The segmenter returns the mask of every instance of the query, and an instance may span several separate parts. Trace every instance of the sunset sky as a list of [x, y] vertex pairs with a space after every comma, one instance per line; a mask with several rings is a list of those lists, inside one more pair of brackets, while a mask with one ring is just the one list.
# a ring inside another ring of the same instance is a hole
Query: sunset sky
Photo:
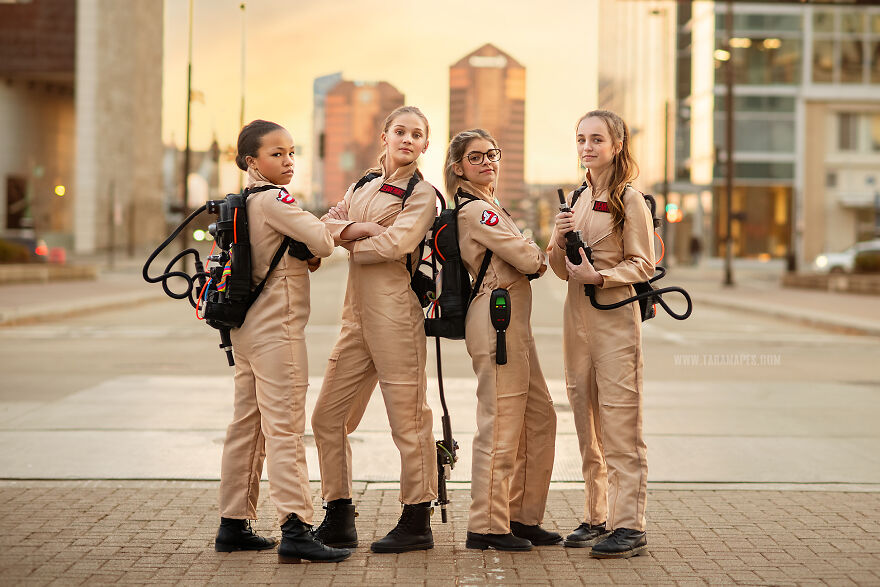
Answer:
[[[246, 39], [246, 66], [245, 119], [266, 118], [288, 127], [300, 152], [292, 191], [306, 191], [310, 174], [313, 78], [339, 71], [349, 80], [387, 81], [405, 94], [407, 103], [422, 108], [431, 123], [431, 144], [420, 165], [428, 180], [442, 186], [442, 164], [448, 140], [448, 67], [488, 41], [527, 67], [526, 130], [526, 182], [576, 182], [577, 172], [573, 127], [580, 115], [596, 106], [596, 0], [538, 2], [519, 0], [448, 0], [441, 2], [384, 0], [247, 0], [245, 13]], [[239, 0], [194, 0], [192, 88], [204, 97], [192, 105], [191, 148], [204, 150], [215, 133], [222, 149], [234, 144], [238, 133], [241, 84], [242, 13]], [[185, 133], [188, 0], [165, 0], [163, 114], [163, 140], [183, 146]], [[221, 189], [237, 190], [238, 177], [233, 163], [225, 162], [221, 175]]]

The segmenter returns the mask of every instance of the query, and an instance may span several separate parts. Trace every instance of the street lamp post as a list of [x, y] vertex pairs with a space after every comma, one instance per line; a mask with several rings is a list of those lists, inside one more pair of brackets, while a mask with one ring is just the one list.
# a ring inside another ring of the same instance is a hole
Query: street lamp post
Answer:
[[[193, 0], [189, 0], [189, 20], [188, 43], [187, 86], [187, 103], [186, 120], [185, 143], [183, 166], [183, 180], [181, 210], [184, 219], [188, 214], [188, 178], [190, 167], [190, 138], [191, 116], [192, 88], [191, 90], [192, 64], [192, 41], [193, 19]], [[182, 251], [187, 249], [189, 240], [187, 232], [184, 229], [181, 234]]]
[[[246, 3], [242, 1], [240, 5], [241, 15], [241, 78], [240, 82], [241, 86], [240, 91], [240, 120], [239, 129], [244, 128], [245, 110], [245, 97], [246, 75]], [[239, 172], [239, 191], [243, 190], [244, 180], [244, 174]]]
[[665, 216], [665, 209], [669, 201], [669, 151], [670, 97], [671, 91], [669, 82], [670, 72], [670, 45], [676, 38], [675, 34], [671, 38], [667, 35], [668, 23], [668, 7], [653, 9], [650, 14], [662, 16], [662, 33], [665, 39], [664, 44], [664, 78], [663, 82], [664, 92], [664, 124], [663, 128], [664, 136], [663, 177], [662, 189], [663, 193], [663, 203], [660, 209], [661, 222], [659, 227], [661, 239], [665, 240], [667, 222]]
[[725, 180], [726, 190], [725, 208], [726, 224], [724, 272], [724, 286], [734, 286], [732, 270], [733, 252], [733, 240], [732, 231], [733, 219], [732, 204], [734, 180], [734, 99], [733, 91], [734, 83], [734, 69], [731, 42], [733, 35], [733, 0], [727, 0], [726, 4], [725, 33], [724, 49], [728, 55], [725, 67], [726, 105], [725, 135], [726, 163], [726, 176]]

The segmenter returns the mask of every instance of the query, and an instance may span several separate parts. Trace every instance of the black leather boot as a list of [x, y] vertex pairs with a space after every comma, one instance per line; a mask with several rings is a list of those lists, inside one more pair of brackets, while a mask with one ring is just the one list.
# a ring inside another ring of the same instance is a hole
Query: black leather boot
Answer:
[[252, 528], [250, 520], [225, 518], [221, 518], [220, 526], [215, 541], [215, 552], [230, 552], [246, 550], [264, 550], [274, 548], [277, 543], [275, 538], [267, 538], [257, 535]]
[[346, 559], [351, 555], [351, 551], [347, 549], [338, 549], [326, 546], [314, 537], [311, 527], [300, 520], [297, 515], [292, 513], [281, 527], [282, 538], [278, 551], [278, 557], [279, 563], [299, 563], [303, 560], [314, 562], [338, 562]]
[[531, 542], [527, 539], [517, 537], [511, 533], [503, 534], [479, 533], [467, 532], [465, 548], [485, 550], [490, 548], [501, 551], [530, 551], [533, 547]]
[[632, 529], [618, 528], [612, 532], [610, 536], [595, 545], [590, 552], [590, 556], [594, 558], [629, 558], [637, 555], [646, 550], [647, 546], [646, 533]]
[[323, 520], [315, 532], [315, 537], [326, 545], [339, 548], [353, 548], [359, 546], [355, 524], [355, 519], [358, 515], [355, 508], [350, 499], [339, 499], [327, 502], [324, 508], [326, 512]]
[[517, 537], [529, 540], [535, 546], [555, 545], [562, 541], [561, 535], [555, 532], [551, 532], [544, 529], [539, 525], [526, 525], [512, 520], [510, 524], [512, 534]]
[[372, 543], [371, 548], [372, 552], [381, 553], [398, 553], [419, 550], [431, 549], [434, 545], [430, 522], [431, 510], [429, 501], [417, 504], [405, 504], [397, 525], [382, 539]]
[[607, 529], [604, 522], [600, 524], [592, 525], [584, 521], [570, 534], [565, 538], [564, 545], [566, 547], [583, 548], [591, 546], [610, 533]]

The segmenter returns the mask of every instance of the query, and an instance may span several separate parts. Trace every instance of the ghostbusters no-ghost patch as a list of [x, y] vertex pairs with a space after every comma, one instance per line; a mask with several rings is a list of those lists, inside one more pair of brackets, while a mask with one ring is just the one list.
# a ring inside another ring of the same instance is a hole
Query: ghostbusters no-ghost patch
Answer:
[[499, 220], [498, 215], [494, 212], [490, 210], [484, 210], [480, 219], [480, 223], [488, 226], [494, 226], [498, 224]]
[[283, 203], [288, 204], [292, 204], [296, 203], [295, 197], [284, 189], [280, 189], [277, 199]]

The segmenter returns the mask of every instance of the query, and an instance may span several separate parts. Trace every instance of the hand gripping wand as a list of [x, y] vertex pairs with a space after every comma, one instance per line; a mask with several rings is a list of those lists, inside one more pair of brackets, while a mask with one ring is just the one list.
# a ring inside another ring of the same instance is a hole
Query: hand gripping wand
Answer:
[[[570, 231], [564, 234], [566, 242], [566, 255], [570, 262], [575, 265], [579, 265], [582, 261], [580, 253], [580, 249], [584, 249], [588, 260], [593, 264], [592, 249], [584, 244], [580, 231]], [[558, 189], [558, 195], [560, 203], [559, 208], [560, 212], [572, 212], [571, 207], [567, 204], [563, 189]], [[592, 298], [594, 294], [594, 285], [590, 284], [584, 284], [585, 295]]]

